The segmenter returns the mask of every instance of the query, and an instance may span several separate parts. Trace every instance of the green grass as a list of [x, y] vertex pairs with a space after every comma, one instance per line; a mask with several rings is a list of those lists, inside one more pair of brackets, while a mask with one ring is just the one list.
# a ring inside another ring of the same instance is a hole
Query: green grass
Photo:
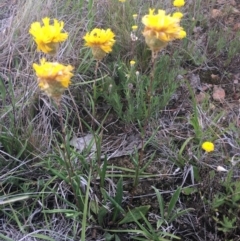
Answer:
[[[181, 22], [187, 32], [187, 39], [170, 42], [154, 61], [142, 35], [143, 27], [141, 17], [148, 13], [148, 8], [167, 9], [168, 13], [176, 11], [170, 1], [127, 1], [123, 4], [117, 0], [93, 1], [51, 1], [12, 3], [11, 7], [16, 10], [14, 15], [5, 4], [0, 16], [0, 39], [4, 38], [1, 44], [0, 73], [0, 220], [0, 240], [145, 240], [205, 240], [213, 235], [218, 240], [237, 241], [240, 223], [239, 214], [239, 124], [238, 91], [239, 71], [239, 32], [232, 29], [239, 18], [232, 8], [210, 0], [186, 2], [186, 6], [182, 9], [184, 16]], [[36, 77], [32, 68], [32, 63], [38, 63], [43, 54], [36, 51], [36, 46], [28, 32], [32, 22], [39, 21], [46, 16], [64, 21], [64, 30], [69, 33], [69, 38], [60, 48], [56, 61], [74, 66], [74, 75], [69, 90], [65, 91], [60, 106], [38, 89]], [[90, 50], [84, 46], [83, 36], [95, 27], [110, 28], [116, 35], [116, 43], [111, 52], [97, 66]], [[213, 84], [222, 87], [227, 94], [222, 102], [213, 100]], [[200, 145], [205, 141], [212, 141], [215, 145], [215, 151], [205, 154]], [[132, 41], [130, 36], [131, 26], [138, 24], [137, 41]], [[211, 17], [212, 9], [222, 9], [223, 15], [217, 18]], [[206, 98], [200, 102], [194, 98], [202, 91]], [[217, 166], [224, 167], [229, 172], [217, 172]], [[200, 83], [194, 83], [193, 75], [199, 77]], [[218, 79], [211, 79], [211, 74], [220, 74]], [[135, 23], [132, 14], [139, 14]], [[130, 66], [131, 59], [136, 61], [135, 66]]]

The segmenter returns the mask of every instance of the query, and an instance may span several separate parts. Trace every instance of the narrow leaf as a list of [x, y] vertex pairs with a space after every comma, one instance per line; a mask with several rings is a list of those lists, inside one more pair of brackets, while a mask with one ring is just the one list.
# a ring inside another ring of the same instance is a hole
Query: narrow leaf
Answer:
[[157, 197], [159, 205], [160, 212], [162, 220], [164, 217], [164, 208], [165, 204], [162, 196], [159, 191], [159, 190], [154, 187], [152, 188], [155, 190]]
[[107, 157], [105, 156], [103, 164], [102, 169], [100, 172], [100, 185], [102, 189], [104, 187], [104, 183], [106, 175], [107, 165]]
[[167, 217], [167, 219], [169, 219], [174, 208], [178, 199], [179, 199], [179, 196], [181, 191], [181, 187], [178, 187], [178, 188], [173, 195], [168, 206]]
[[53, 241], [55, 241], [55, 239], [53, 239], [45, 235], [41, 234], [33, 234], [30, 236], [37, 238], [38, 238], [42, 240]]
[[185, 210], [183, 210], [172, 215], [173, 216], [169, 219], [169, 223], [170, 223], [176, 219], [177, 218], [183, 215], [184, 215], [190, 211], [196, 210], [193, 208], [189, 208]]
[[108, 210], [104, 207], [100, 207], [98, 214], [98, 222], [100, 226], [103, 226], [103, 223], [106, 216], [108, 212]]
[[[119, 222], [119, 224], [123, 224], [127, 223], [132, 222], [135, 220], [143, 219], [142, 218], [142, 215], [144, 215], [146, 215], [151, 206], [149, 205], [145, 205], [147, 206], [143, 206], [137, 207], [127, 213], [126, 214], [124, 218]], [[141, 212], [142, 214], [141, 216]], [[134, 219], [133, 217], [134, 215]]]
[[14, 240], [10, 238], [5, 236], [0, 233], [0, 238], [4, 241], [4, 240], [9, 241], [14, 241]]
[[105, 189], [101, 189], [102, 193], [104, 193], [110, 201], [112, 204], [113, 205], [117, 208], [122, 212], [125, 213], [124, 209], [113, 199], [115, 198], [113, 198], [107, 193]]
[[[123, 179], [124, 178], [120, 177], [119, 182], [118, 180], [116, 191], [116, 195], [114, 199], [119, 206], [121, 206], [123, 194]], [[113, 216], [113, 220], [114, 222], [119, 214], [119, 210], [120, 211], [117, 207], [114, 211]]]

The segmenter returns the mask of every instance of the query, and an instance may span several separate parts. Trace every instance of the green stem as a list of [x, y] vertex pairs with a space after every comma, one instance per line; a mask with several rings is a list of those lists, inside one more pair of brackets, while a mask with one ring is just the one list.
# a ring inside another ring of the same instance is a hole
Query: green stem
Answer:
[[99, 66], [99, 60], [97, 60], [95, 67], [94, 73], [95, 77], [95, 79], [93, 83], [93, 106], [92, 115], [93, 117], [92, 122], [93, 130], [95, 125], [94, 123], [95, 123], [94, 121], [96, 113], [96, 108], [95, 108], [97, 100], [97, 90], [96, 85], [97, 73]]
[[74, 175], [74, 171], [71, 163], [71, 159], [70, 155], [68, 151], [66, 140], [66, 133], [63, 121], [62, 111], [61, 104], [61, 98], [55, 99], [56, 102], [58, 107], [59, 118], [62, 132], [62, 136], [64, 148], [64, 158], [66, 165], [66, 167], [70, 181], [71, 187], [72, 185], [73, 192], [76, 199], [76, 203], [79, 211], [80, 211], [80, 206], [78, 198], [76, 191], [74, 187], [72, 178]]
[[151, 102], [152, 95], [153, 89], [154, 76], [156, 63], [156, 53], [152, 51], [152, 57], [151, 62], [152, 66], [150, 74], [150, 83], [147, 91], [146, 104], [148, 106], [147, 110], [147, 114], [145, 118], [143, 127], [141, 135], [141, 144], [142, 146], [139, 155], [139, 160], [138, 165], [136, 170], [136, 174], [134, 183], [134, 187], [135, 189], [139, 182], [139, 170], [142, 165], [143, 160], [144, 156], [145, 147], [144, 144], [144, 138], [145, 140], [147, 126], [150, 118], [152, 109]]
[[90, 168], [88, 176], [89, 177], [88, 180], [86, 192], [84, 203], [84, 208], [83, 212], [82, 225], [81, 236], [81, 240], [83, 241], [87, 240], [85, 239], [86, 233], [86, 228], [87, 220], [88, 206], [89, 194], [91, 178], [92, 173], [92, 169]]

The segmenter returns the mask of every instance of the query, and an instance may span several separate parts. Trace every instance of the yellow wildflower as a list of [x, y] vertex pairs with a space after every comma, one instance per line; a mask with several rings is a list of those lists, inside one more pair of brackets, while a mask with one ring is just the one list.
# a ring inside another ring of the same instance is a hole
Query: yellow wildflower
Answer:
[[130, 61], [130, 66], [133, 67], [134, 66], [136, 62], [133, 60]]
[[184, 15], [180, 12], [177, 12], [173, 13], [172, 17], [179, 18], [180, 20], [183, 16]]
[[93, 57], [94, 55], [95, 59], [100, 60], [108, 53], [112, 51], [112, 47], [115, 42], [115, 38], [114, 40], [115, 35], [110, 29], [104, 30], [105, 29], [94, 28], [89, 34], [89, 32], [82, 38], [86, 41], [85, 46], [89, 47], [92, 49]]
[[134, 14], [132, 15], [134, 20], [136, 20], [138, 15], [136, 14]]
[[50, 25], [50, 18], [46, 17], [42, 19], [43, 25], [42, 27], [40, 23], [41, 22], [33, 22], [31, 25], [29, 32], [33, 37], [37, 45], [37, 50], [42, 52], [47, 53], [53, 54], [56, 53], [58, 47], [58, 43], [66, 40], [68, 36], [68, 33], [62, 33], [62, 30], [65, 24], [61, 21], [60, 23], [58, 20], [54, 19], [53, 25]]
[[139, 28], [138, 27], [137, 25], [133, 25], [132, 28], [133, 31], [135, 31]]
[[145, 26], [143, 33], [146, 43], [150, 48], [153, 51], [158, 51], [165, 47], [167, 43], [176, 39], [181, 39], [185, 37], [186, 36], [186, 32], [184, 30], [180, 25], [180, 18], [174, 17], [170, 15], [166, 15], [164, 10], [158, 10], [158, 14], [154, 14], [155, 9], [149, 9], [149, 14], [144, 16], [142, 19], [142, 22]]
[[185, 5], [185, 1], [183, 0], [174, 0], [173, 5], [176, 7], [181, 7]]
[[56, 62], [47, 62], [44, 58], [40, 60], [40, 65], [34, 63], [33, 66], [34, 69], [38, 78], [38, 84], [40, 88], [41, 89], [46, 92], [49, 96], [57, 98], [59, 98], [64, 90], [69, 87], [71, 77], [73, 76], [72, 72], [73, 68], [71, 65], [65, 66]]
[[125, 2], [127, 0], [119, 0], [119, 2]]
[[179, 33], [179, 39], [185, 38], [186, 36], [186, 32], [183, 30], [182, 29]]
[[210, 152], [214, 151], [214, 144], [211, 142], [207, 141], [202, 144], [202, 149], [206, 151], [206, 152]]

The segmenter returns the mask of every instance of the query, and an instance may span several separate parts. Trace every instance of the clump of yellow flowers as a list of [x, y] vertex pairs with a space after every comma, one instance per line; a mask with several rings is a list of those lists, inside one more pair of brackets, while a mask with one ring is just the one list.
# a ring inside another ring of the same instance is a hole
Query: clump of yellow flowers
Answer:
[[111, 30], [111, 29], [104, 30], [104, 29], [95, 28], [90, 32], [86, 33], [86, 34], [83, 38], [85, 41], [85, 46], [89, 47], [92, 49], [92, 53], [95, 59], [98, 60], [102, 60], [108, 52], [109, 53], [110, 53], [115, 42], [115, 38], [114, 40], [115, 35]]
[[[59, 102], [62, 94], [65, 89], [69, 87], [71, 77], [73, 76], [72, 72], [73, 68], [70, 64], [66, 66], [57, 62], [49, 62], [44, 58], [40, 59], [40, 64], [33, 63], [33, 69], [35, 70], [38, 81], [39, 88], [45, 92], [49, 96], [56, 100], [55, 101]], [[37, 50], [41, 51], [47, 54], [56, 54], [58, 49], [59, 42], [63, 42], [67, 39], [68, 35], [67, 33], [61, 33], [64, 25], [63, 21], [59, 22], [58, 20], [54, 19], [53, 25], [50, 25], [50, 18], [46, 17], [42, 19], [43, 25], [42, 27], [40, 22], [32, 22], [29, 32], [34, 38], [37, 45]]]
[[68, 33], [62, 33], [62, 32], [64, 25], [63, 21], [59, 22], [58, 20], [54, 19], [53, 25], [50, 24], [50, 18], [46, 17], [42, 19], [43, 25], [42, 27], [40, 22], [33, 22], [31, 25], [29, 32], [33, 37], [37, 45], [37, 50], [46, 53], [51, 54], [55, 54], [57, 51], [59, 42], [62, 42], [66, 40], [68, 36]]
[[56, 99], [60, 99], [61, 96], [63, 91], [69, 86], [70, 82], [70, 80], [73, 75], [71, 71], [73, 70], [73, 67], [70, 65], [65, 66], [56, 62], [47, 62], [44, 58], [40, 60], [40, 65], [34, 63], [33, 66], [34, 69], [38, 78], [38, 82], [39, 88], [46, 92], [48, 96], [52, 97]]
[[180, 22], [182, 15], [178, 13], [173, 14], [172, 16], [170, 15], [166, 15], [165, 11], [163, 10], [158, 10], [158, 14], [154, 14], [155, 10], [156, 9], [149, 9], [149, 14], [144, 16], [142, 19], [142, 22], [145, 26], [143, 33], [146, 43], [153, 52], [157, 52], [163, 48], [168, 44], [168, 42], [172, 41], [176, 39], [181, 39], [185, 37], [186, 37], [186, 33], [182, 27], [180, 26]]
[[206, 151], [206, 152], [210, 152], [214, 151], [214, 144], [211, 142], [207, 141], [202, 144], [202, 149]]

